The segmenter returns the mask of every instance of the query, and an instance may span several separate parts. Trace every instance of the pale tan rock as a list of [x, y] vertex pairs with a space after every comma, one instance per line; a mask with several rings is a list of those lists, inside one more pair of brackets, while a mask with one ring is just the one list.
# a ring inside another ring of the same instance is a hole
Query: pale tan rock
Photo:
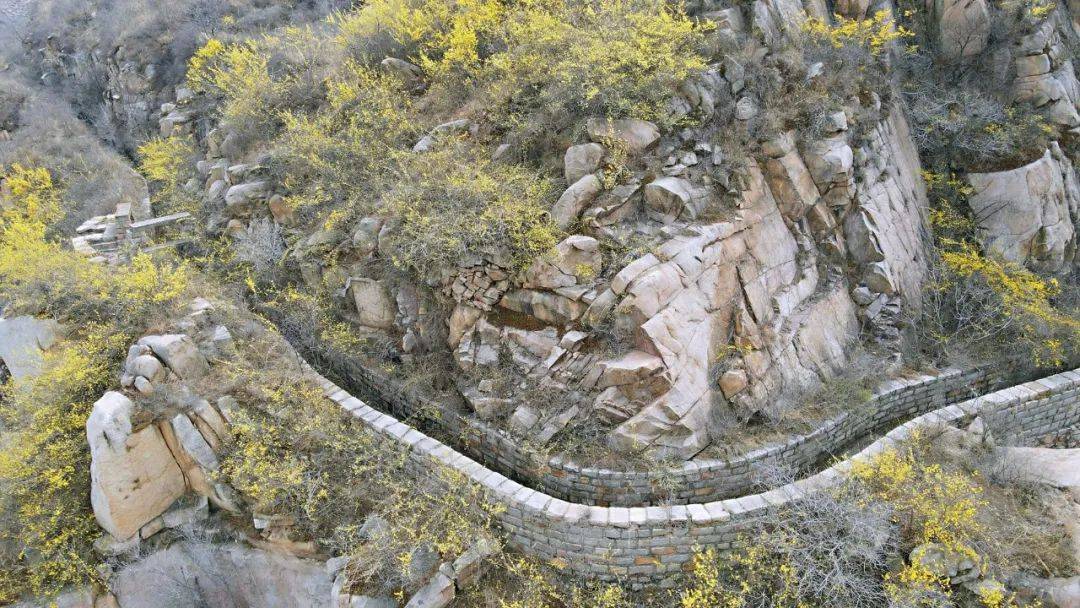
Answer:
[[695, 196], [693, 185], [687, 180], [676, 177], [663, 177], [646, 185], [644, 189], [644, 196], [647, 207], [665, 216], [676, 218], [685, 216], [690, 219], [696, 218], [700, 212]]
[[888, 272], [896, 291], [911, 305], [919, 304], [929, 263], [927, 252], [931, 250], [928, 240], [929, 231], [926, 211], [929, 207], [918, 155], [911, 138], [904, 114], [894, 109], [885, 121], [878, 124], [869, 135], [867, 146], [869, 157], [880, 159], [879, 163], [866, 162], [859, 167], [855, 196], [856, 208], [847, 214], [843, 227], [844, 245], [852, 259], [863, 266], [863, 273], [869, 270], [868, 266], [877, 262], [888, 262]]
[[967, 177], [975, 191], [968, 199], [974, 215], [980, 219], [980, 238], [990, 254], [1006, 261], [1031, 265], [1039, 270], [1056, 272], [1066, 268], [1076, 241], [1076, 231], [1071, 219], [1070, 209], [1080, 209], [1080, 194], [1076, 189], [1076, 178], [1071, 164], [1064, 157], [1056, 158], [1048, 149], [1041, 158], [1029, 164], [1012, 170], [993, 173], [972, 173]]
[[721, 376], [719, 383], [721, 390], [725, 396], [730, 399], [745, 389], [749, 382], [746, 373], [742, 370], [727, 370]]
[[590, 118], [587, 122], [587, 130], [590, 138], [595, 142], [601, 143], [613, 141], [625, 146], [630, 153], [639, 154], [649, 149], [659, 141], [660, 133], [656, 125], [647, 121], [636, 119], [620, 119], [612, 120], [600, 118]]
[[143, 526], [165, 511], [174, 501], [185, 493], [186, 487], [184, 475], [156, 426], [150, 426], [133, 432], [130, 418], [132, 410], [132, 402], [121, 393], [109, 392], [96, 402], [87, 421], [87, 437], [91, 455], [91, 502], [98, 524], [118, 540], [130, 539]]
[[577, 301], [555, 293], [526, 289], [521, 289], [508, 292], [498, 303], [504, 308], [532, 316], [546, 323], [557, 325], [564, 325], [581, 317], [588, 305], [583, 302]]
[[588, 143], [571, 146], [566, 150], [564, 157], [564, 174], [567, 184], [573, 184], [585, 176], [593, 173], [599, 168], [604, 152], [603, 146], [597, 143]]
[[1018, 78], [1028, 77], [1042, 75], [1049, 73], [1051, 68], [1050, 58], [1044, 54], [1036, 55], [1017, 57], [1014, 62]]
[[349, 283], [349, 291], [353, 299], [357, 311], [359, 323], [364, 326], [379, 329], [389, 329], [393, 326], [396, 313], [396, 304], [380, 281], [367, 278], [352, 278]]
[[555, 289], [572, 286], [581, 283], [587, 283], [600, 272], [603, 262], [597, 239], [583, 235], [571, 235], [558, 244], [550, 254], [537, 259], [523, 274], [522, 286], [526, 288]]
[[457, 304], [448, 319], [448, 343], [451, 348], [456, 348], [467, 331], [472, 328], [482, 314], [482, 311], [466, 304]]
[[1080, 449], [1060, 449], [1029, 447], [1001, 447], [998, 452], [1003, 474], [1009, 480], [1046, 484], [1061, 488], [1080, 487]]
[[635, 350], [628, 353], [619, 359], [604, 362], [602, 365], [603, 371], [596, 386], [601, 389], [638, 382], [642, 382], [665, 368], [663, 362], [659, 357], [640, 351]]
[[[646, 451], [656, 457], [690, 458], [709, 443], [709, 430], [717, 390], [710, 370], [734, 333], [747, 378], [740, 391], [731, 375], [725, 387], [752, 411], [760, 408], [784, 388], [812, 387], [822, 377], [833, 373], [846, 362], [845, 352], [858, 332], [858, 320], [846, 289], [840, 284], [826, 291], [819, 284], [812, 247], [804, 236], [797, 238], [783, 218], [760, 170], [751, 169], [748, 187], [739, 206], [742, 216], [736, 221], [686, 227], [657, 248], [616, 275], [612, 291], [626, 294], [618, 308], [637, 322], [636, 343], [641, 352], [660, 358], [664, 367], [646, 379], [604, 390], [594, 403], [594, 409], [605, 418], [619, 423], [608, 439], [617, 450]], [[598, 363], [601, 370], [613, 362]], [[665, 383], [649, 385], [660, 377]]]
[[11, 374], [16, 379], [35, 376], [40, 373], [44, 362], [42, 353], [54, 344], [58, 336], [60, 327], [55, 321], [27, 316], [20, 316], [7, 319], [0, 319], [0, 358], [6, 366]]
[[574, 183], [561, 195], [552, 208], [551, 213], [552, 219], [560, 229], [567, 229], [592, 202], [602, 190], [602, 186], [598, 178], [592, 174], [587, 174]]
[[821, 197], [814, 181], [798, 153], [793, 148], [778, 158], [770, 158], [765, 165], [765, 173], [769, 186], [775, 197], [784, 216], [794, 221], [803, 217], [808, 209], [816, 205]]
[[225, 202], [227, 210], [232, 213], [244, 213], [250, 211], [257, 202], [264, 200], [268, 197], [270, 189], [269, 184], [264, 181], [257, 181], [231, 186], [225, 193]]
[[244, 606], [268, 608], [329, 608], [332, 582], [322, 561], [299, 558], [233, 543], [217, 544], [189, 540], [179, 542], [120, 568], [110, 581], [110, 586], [123, 608], [161, 608], [171, 606]]
[[145, 336], [138, 341], [139, 345], [148, 346], [159, 359], [174, 373], [181, 378], [188, 381], [198, 380], [209, 372], [209, 364], [204, 356], [188, 336], [181, 334], [166, 334], [162, 335]]
[[932, 22], [935, 26], [934, 33], [940, 54], [947, 60], [954, 60], [975, 55], [984, 49], [990, 34], [991, 22], [989, 7], [986, 0], [928, 0]]

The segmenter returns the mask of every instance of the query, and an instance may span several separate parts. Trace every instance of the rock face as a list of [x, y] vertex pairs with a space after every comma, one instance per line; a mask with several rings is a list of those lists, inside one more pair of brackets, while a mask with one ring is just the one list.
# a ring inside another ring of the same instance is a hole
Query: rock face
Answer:
[[569, 147], [564, 156], [564, 174], [567, 184], [572, 184], [589, 174], [593, 173], [599, 168], [604, 152], [604, 147], [596, 143], [587, 143]]
[[1077, 240], [1076, 225], [1080, 223], [1080, 191], [1072, 164], [1055, 145], [1039, 159], [1027, 165], [1012, 170], [994, 173], [974, 173], [967, 176], [975, 192], [968, 198], [985, 247], [993, 255], [1006, 261], [1028, 265], [1043, 272], [1059, 272], [1067, 270], [1075, 257]]
[[43, 362], [42, 351], [48, 349], [56, 341], [59, 327], [55, 321], [40, 319], [28, 316], [21, 316], [8, 319], [0, 319], [0, 359], [15, 379], [36, 375], [40, 373]]
[[612, 120], [597, 118], [587, 120], [587, 128], [590, 139], [594, 142], [614, 141], [626, 147], [628, 151], [634, 154], [639, 154], [649, 149], [660, 140], [660, 132], [656, 125], [647, 121], [635, 119], [624, 119]]
[[999, 449], [998, 453], [1004, 474], [1010, 479], [1027, 482], [1046, 484], [1061, 488], [1080, 487], [1080, 449], [1060, 449], [1025, 447], [1005, 447]]
[[322, 562], [301, 559], [237, 545], [214, 545], [196, 542], [182, 542], [148, 556], [118, 572], [109, 583], [122, 608], [159, 608], [165, 606], [255, 606], [270, 608], [322, 608], [330, 606], [332, 581]]
[[559, 228], [566, 229], [572, 224], [597, 196], [602, 188], [600, 181], [596, 176], [590, 173], [585, 175], [571, 185], [558, 199], [551, 210], [551, 217]]
[[360, 324], [367, 327], [379, 329], [388, 329], [393, 327], [397, 307], [380, 281], [364, 278], [351, 278], [348, 290], [352, 296]]
[[[658, 457], [690, 458], [710, 442], [710, 427], [717, 417], [750, 418], [780, 399], [808, 389], [841, 371], [864, 323], [880, 341], [897, 341], [903, 306], [918, 304], [928, 261], [927, 201], [918, 158], [902, 114], [894, 111], [867, 131], [854, 151], [849, 140], [847, 115], [839, 111], [828, 118], [824, 138], [798, 145], [791, 133], [763, 145], [764, 164], [751, 162], [731, 191], [733, 212], [718, 204], [715, 184], [704, 178], [705, 169], [722, 161], [709, 143], [695, 141], [682, 150], [663, 151], [663, 177], [646, 178], [599, 194], [582, 217], [582, 231], [618, 239], [621, 231], [632, 230], [650, 240], [646, 251], [618, 268], [605, 268], [599, 238], [583, 235], [568, 236], [552, 253], [517, 275], [497, 307], [529, 318], [526, 330], [476, 307], [458, 307], [449, 320], [455, 359], [463, 370], [498, 366], [506, 353], [519, 371], [542, 386], [579, 395], [599, 419], [612, 426], [608, 440], [620, 451], [647, 451]], [[504, 403], [502, 396], [468, 388], [461, 390], [479, 415], [488, 419], [505, 412], [515, 432], [542, 441], [581, 413], [581, 407], [556, 410]], [[623, 335], [629, 350], [613, 357], [597, 351], [596, 344], [603, 331]], [[566, 194], [556, 208], [564, 226], [577, 217], [579, 204]], [[641, 205], [609, 221], [603, 208], [614, 198]], [[591, 172], [566, 191], [573, 193], [587, 182], [601, 186]], [[703, 223], [706, 206], [726, 219]], [[605, 125], [592, 124], [591, 138], [610, 142], [599, 134]], [[566, 158], [583, 156], [583, 151], [571, 150]]]
[[1016, 74], [1013, 84], [1013, 99], [1018, 102], [1026, 102], [1037, 108], [1050, 123], [1066, 129], [1073, 129], [1080, 126], [1080, 114], [1077, 110], [1077, 104], [1080, 100], [1080, 83], [1077, 79], [1071, 54], [1065, 51], [1065, 44], [1055, 25], [1056, 19], [1048, 19], [1033, 32], [1019, 38], [1013, 48], [1013, 62]]
[[576, 285], [582, 277], [587, 279], [598, 274], [601, 270], [602, 260], [598, 242], [595, 238], [582, 235], [572, 235], [558, 244], [550, 256], [538, 259], [526, 271], [521, 286], [528, 288], [554, 289]]
[[[848, 214], [843, 231], [849, 256], [860, 265], [864, 280], [874, 293], [897, 293], [911, 306], [918, 304], [927, 270], [929, 237], [926, 218], [928, 205], [925, 186], [920, 174], [921, 166], [906, 120], [896, 109], [876, 126], [859, 152], [864, 161], [855, 166], [854, 212]], [[887, 277], [887, 285], [873, 279], [878, 273]]]
[[702, 211], [704, 196], [697, 192], [691, 183], [685, 179], [674, 177], [665, 177], [654, 181], [645, 186], [644, 191], [645, 202], [649, 208], [664, 216], [675, 218], [696, 219]]
[[133, 403], [121, 393], [109, 392], [95, 403], [87, 423], [87, 437], [91, 455], [91, 501], [96, 518], [101, 527], [118, 540], [130, 539], [143, 526], [163, 512], [187, 491], [185, 477], [157, 427], [153, 425], [133, 431], [131, 420]]
[[928, 0], [927, 4], [930, 14], [930, 19], [934, 27], [933, 31], [939, 54], [944, 58], [951, 61], [977, 54], [985, 48], [990, 33], [991, 23], [989, 8], [986, 0]]
[[666, 383], [649, 383], [660, 392], [641, 391], [633, 385], [619, 386], [626, 399], [639, 402], [638, 411], [614, 430], [611, 441], [624, 450], [646, 449], [659, 456], [690, 457], [707, 445], [709, 421], [721, 393], [713, 388], [711, 370], [717, 353], [733, 333], [744, 354], [729, 365], [751, 378], [751, 388], [733, 397], [738, 407], [754, 410], [772, 396], [837, 371], [844, 361], [843, 350], [855, 337], [858, 325], [854, 307], [844, 289], [827, 289], [825, 298], [814, 298], [820, 279], [812, 261], [817, 253], [806, 235], [788, 228], [760, 171], [752, 169], [750, 186], [741, 203], [742, 221], [695, 226], [658, 247], [653, 254], [626, 267], [612, 282], [612, 290], [623, 299], [616, 307], [640, 324], [636, 341], [644, 356], [658, 357], [663, 364]]

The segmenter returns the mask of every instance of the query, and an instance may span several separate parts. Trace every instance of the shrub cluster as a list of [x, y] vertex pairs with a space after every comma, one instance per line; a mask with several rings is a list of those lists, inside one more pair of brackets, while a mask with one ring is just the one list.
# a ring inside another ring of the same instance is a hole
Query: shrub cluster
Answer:
[[971, 185], [956, 175], [926, 171], [924, 177], [928, 185], [932, 208], [929, 217], [934, 234], [935, 252], [920, 317], [913, 322], [919, 347], [934, 357], [947, 359], [967, 355], [982, 357], [1000, 356], [1002, 347], [1008, 344], [1011, 352], [1022, 346], [1037, 365], [1057, 366], [1075, 357], [1080, 331], [1080, 310], [1062, 297], [1062, 287], [1058, 279], [1043, 277], [1017, 264], [1001, 261], [986, 255], [980, 247], [967, 199], [972, 193]]
[[68, 585], [80, 585], [98, 580], [91, 544], [98, 531], [89, 506], [89, 456], [84, 426], [92, 405], [115, 377], [124, 351], [143, 326], [175, 304], [186, 292], [190, 273], [182, 266], [156, 263], [147, 256], [137, 256], [130, 266], [112, 268], [89, 262], [85, 257], [64, 248], [49, 236], [55, 232], [53, 223], [62, 218], [66, 200], [46, 170], [15, 165], [3, 177], [0, 211], [0, 293], [15, 313], [42, 315], [59, 321], [68, 328], [64, 340], [48, 352], [43, 373], [37, 377], [7, 381], [0, 389], [0, 442], [5, 446], [0, 462], [0, 601], [7, 602], [27, 593], [51, 594]]

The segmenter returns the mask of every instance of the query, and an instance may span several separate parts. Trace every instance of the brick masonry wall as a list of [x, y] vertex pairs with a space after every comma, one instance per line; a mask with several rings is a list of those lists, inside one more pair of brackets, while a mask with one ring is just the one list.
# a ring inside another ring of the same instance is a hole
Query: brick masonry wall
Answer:
[[964, 370], [950, 369], [931, 375], [889, 381], [879, 388], [868, 402], [828, 420], [811, 433], [791, 437], [785, 442], [726, 459], [695, 460], [651, 471], [639, 470], [626, 471], [584, 466], [557, 456], [546, 460], [505, 431], [434, 400], [355, 359], [321, 356], [314, 348], [304, 348], [303, 341], [293, 340], [295, 346], [321, 369], [386, 413], [408, 420], [474, 458], [487, 467], [560, 499], [589, 505], [628, 506], [706, 502], [757, 491], [762, 468], [779, 466], [797, 472], [809, 470], [824, 460], [839, 455], [857, 441], [884, 430], [899, 421], [1033, 377], [1032, 369], [1016, 362], [998, 362]]
[[523, 485], [475, 461], [389, 415], [377, 411], [324, 378], [319, 378], [329, 397], [383, 437], [408, 445], [419, 471], [430, 469], [431, 459], [457, 470], [484, 488], [491, 500], [507, 505], [500, 519], [512, 545], [526, 553], [546, 559], [559, 559], [575, 574], [607, 580], [622, 579], [635, 583], [652, 582], [671, 583], [693, 555], [695, 547], [712, 546], [722, 549], [732, 548], [740, 533], [763, 517], [813, 493], [838, 486], [856, 461], [868, 459], [903, 442], [916, 429], [942, 423], [956, 423], [980, 414], [991, 418], [995, 424], [1014, 424], [1019, 437], [1033, 437], [1080, 423], [1080, 371], [1073, 370], [937, 409], [921, 415], [897, 427], [850, 458], [801, 480], [766, 492], [727, 499], [681, 505], [604, 507], [569, 502]]

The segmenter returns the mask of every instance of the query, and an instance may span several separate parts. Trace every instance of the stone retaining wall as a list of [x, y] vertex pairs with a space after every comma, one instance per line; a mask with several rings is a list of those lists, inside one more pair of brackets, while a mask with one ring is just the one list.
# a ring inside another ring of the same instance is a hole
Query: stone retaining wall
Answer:
[[417, 467], [429, 471], [431, 458], [457, 470], [485, 488], [491, 500], [507, 505], [499, 518], [513, 546], [523, 552], [549, 560], [560, 560], [570, 572], [603, 580], [623, 579], [631, 582], [671, 582], [693, 556], [695, 547], [712, 546], [721, 549], [732, 548], [740, 532], [764, 517], [807, 495], [840, 485], [855, 461], [867, 459], [904, 441], [914, 429], [934, 424], [958, 422], [982, 413], [997, 420], [1019, 420], [1021, 435], [1032, 436], [1080, 423], [1080, 371], [1073, 370], [930, 411], [894, 429], [847, 460], [798, 481], [763, 493], [715, 501], [663, 506], [603, 507], [570, 502], [524, 486], [473, 460], [392, 417], [375, 410], [324, 378], [320, 380], [329, 397], [379, 434], [408, 445]]
[[727, 459], [694, 460], [674, 465], [665, 465], [653, 471], [637, 470], [625, 471], [583, 466], [557, 456], [546, 461], [505, 431], [434, 400], [384, 374], [353, 360], [324, 356], [311, 348], [305, 348], [301, 340], [291, 340], [319, 369], [331, 374], [343, 385], [361, 395], [380, 410], [410, 421], [440, 436], [487, 467], [560, 499], [591, 505], [612, 506], [632, 506], [658, 504], [682, 504], [718, 500], [757, 490], [763, 467], [781, 467], [796, 472], [807, 471], [824, 460], [839, 455], [858, 440], [884, 430], [896, 422], [968, 398], [1032, 378], [1031, 368], [1014, 362], [990, 364], [963, 370], [949, 369], [933, 375], [889, 381], [879, 388], [868, 402], [824, 422], [811, 433], [791, 437], [785, 442]]

